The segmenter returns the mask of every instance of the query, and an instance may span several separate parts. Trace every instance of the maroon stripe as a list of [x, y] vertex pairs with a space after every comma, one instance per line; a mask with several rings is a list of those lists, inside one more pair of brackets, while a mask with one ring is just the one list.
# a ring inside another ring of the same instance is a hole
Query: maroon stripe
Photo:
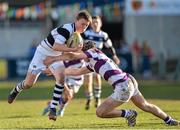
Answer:
[[119, 83], [126, 81], [128, 78], [128, 76], [126, 75], [122, 78], [124, 79], [120, 79], [113, 83], [112, 86], [114, 87]]
[[85, 66], [88, 67], [86, 68], [93, 72], [95, 71], [92, 69], [91, 68], [89, 65]]
[[108, 61], [103, 59], [102, 59], [100, 60], [99, 60], [95, 63], [94, 68], [97, 73], [99, 73], [99, 71], [100, 67], [106, 63]]
[[84, 52], [88, 58], [92, 58], [92, 56], [89, 52], [85, 51], [87, 52]]
[[71, 77], [68, 79], [72, 79], [78, 81], [82, 80], [82, 78], [79, 78]]
[[64, 61], [65, 68], [66, 67], [70, 67], [68, 66], [74, 65], [82, 62], [80, 61], [82, 60], [74, 60], [70, 61]]
[[107, 80], [112, 76], [115, 75], [120, 74], [122, 73], [118, 70], [110, 70], [106, 71], [104, 75], [104, 79]]

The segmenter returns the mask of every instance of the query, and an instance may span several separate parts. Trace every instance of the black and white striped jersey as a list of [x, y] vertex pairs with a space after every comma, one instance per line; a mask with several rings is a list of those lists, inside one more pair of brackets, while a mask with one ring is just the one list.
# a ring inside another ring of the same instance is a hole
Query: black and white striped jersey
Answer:
[[63, 44], [67, 43], [66, 42], [75, 31], [75, 23], [69, 23], [65, 24], [52, 30], [49, 34], [45, 40], [45, 41], [49, 47], [52, 47], [54, 43]]
[[103, 31], [95, 32], [90, 28], [91, 29], [86, 30], [82, 35], [83, 39], [86, 40], [90, 40], [95, 42], [96, 43], [96, 47], [101, 50], [104, 46], [107, 48], [113, 47], [112, 46], [112, 42], [109, 38], [108, 34], [107, 33]]
[[52, 30], [47, 37], [47, 38], [40, 42], [42, 43], [37, 47], [40, 52], [46, 55], [55, 56], [60, 55], [63, 53], [60, 51], [56, 51], [51, 47], [55, 44], [53, 43], [62, 44], [66, 44], [66, 42], [71, 36], [75, 31], [75, 23], [67, 23]]

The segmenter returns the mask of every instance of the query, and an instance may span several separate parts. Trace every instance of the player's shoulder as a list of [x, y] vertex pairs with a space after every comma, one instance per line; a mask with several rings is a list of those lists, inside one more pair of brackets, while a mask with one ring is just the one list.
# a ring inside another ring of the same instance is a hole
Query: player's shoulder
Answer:
[[99, 32], [99, 33], [104, 36], [107, 37], [108, 35], [108, 33], [102, 30]]
[[72, 27], [72, 23], [66, 23], [61, 26], [64, 28], [65, 28], [68, 27], [66, 28], [70, 27], [68, 28]]
[[66, 29], [71, 32], [74, 30], [74, 26], [73, 23], [65, 23], [67, 24], [63, 24], [61, 27]]

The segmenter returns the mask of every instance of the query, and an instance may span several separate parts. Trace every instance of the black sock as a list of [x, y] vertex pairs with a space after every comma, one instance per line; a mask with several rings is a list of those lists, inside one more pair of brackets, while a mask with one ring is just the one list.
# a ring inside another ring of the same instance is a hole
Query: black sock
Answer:
[[171, 120], [171, 117], [169, 116], [167, 116], [164, 120], [166, 124], [170, 124]]

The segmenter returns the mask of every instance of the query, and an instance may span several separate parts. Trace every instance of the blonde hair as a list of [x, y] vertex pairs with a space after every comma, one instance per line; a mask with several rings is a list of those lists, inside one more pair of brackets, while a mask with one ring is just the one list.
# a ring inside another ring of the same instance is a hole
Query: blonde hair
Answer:
[[92, 18], [90, 13], [86, 10], [82, 10], [77, 14], [76, 18], [77, 20], [82, 19], [84, 19], [90, 22], [92, 22]]

